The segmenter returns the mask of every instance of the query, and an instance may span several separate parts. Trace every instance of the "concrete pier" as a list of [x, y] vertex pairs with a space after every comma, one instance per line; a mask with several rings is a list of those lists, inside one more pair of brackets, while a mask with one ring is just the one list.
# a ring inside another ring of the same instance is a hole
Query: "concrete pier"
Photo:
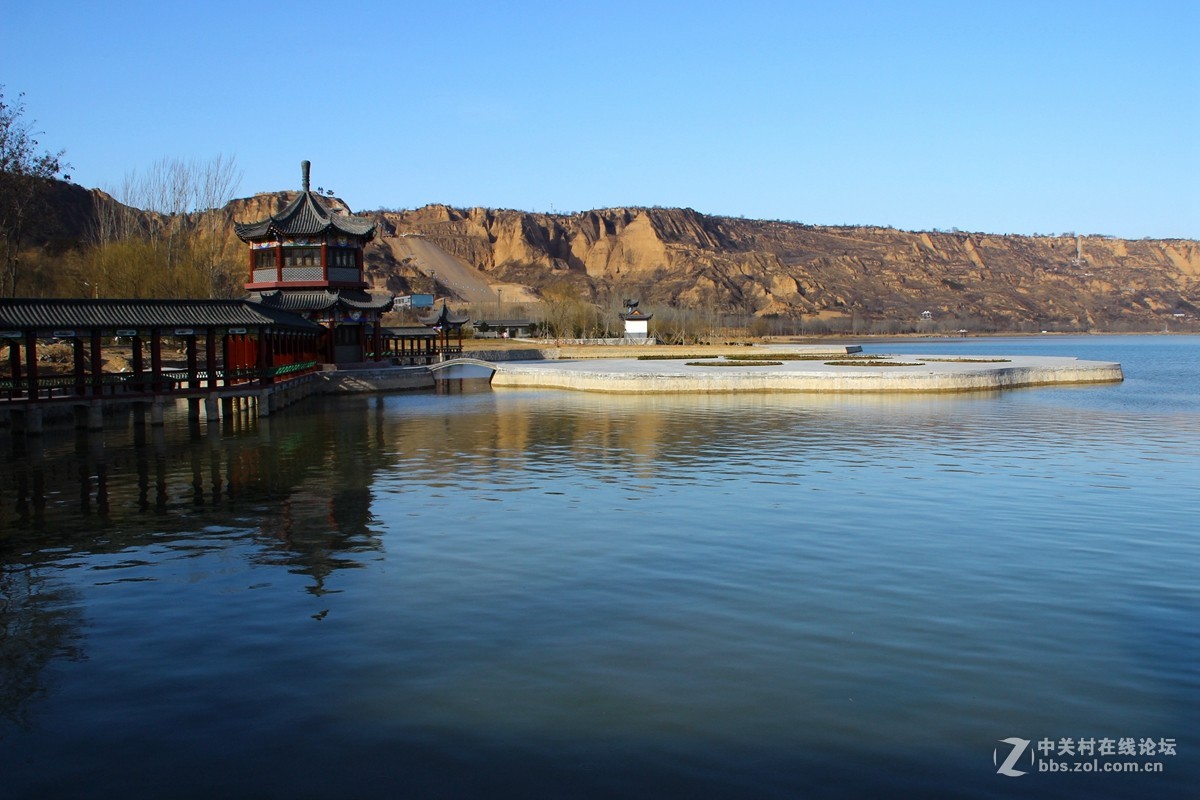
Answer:
[[1043, 385], [1119, 382], [1124, 379], [1119, 363], [1086, 361], [1065, 357], [968, 357], [897, 355], [859, 361], [830, 357], [830, 361], [784, 361], [780, 365], [712, 359], [710, 363], [689, 364], [685, 360], [614, 360], [499, 363], [490, 385], [496, 388], [551, 388], [614, 393], [714, 393], [747, 392], [872, 393], [970, 392]]

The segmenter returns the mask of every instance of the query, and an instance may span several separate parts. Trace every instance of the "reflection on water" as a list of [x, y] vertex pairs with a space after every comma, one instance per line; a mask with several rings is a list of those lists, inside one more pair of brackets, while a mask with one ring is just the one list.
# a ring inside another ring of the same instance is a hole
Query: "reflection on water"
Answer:
[[[452, 381], [437, 393], [310, 400], [268, 420], [242, 419], [212, 430], [177, 420], [157, 431], [114, 417], [101, 437], [68, 431], [10, 443], [10, 467], [0, 474], [1, 767], [16, 796], [145, 794], [176, 797], [461, 796], [864, 796], [882, 794], [1073, 797], [1180, 794], [1197, 777], [1190, 736], [1200, 709], [1200, 656], [1195, 635], [1200, 414], [1194, 389], [1196, 347], [1112, 338], [1079, 344], [1115, 352], [1053, 352], [1125, 363], [1125, 384], [962, 396], [613, 396], [537, 391], [495, 391]], [[998, 740], [1008, 737], [1176, 737], [1180, 753], [1163, 775], [1002, 778], [991, 761]], [[1148, 356], [1175, 355], [1173, 367]]]
[[[0, 698], [0, 719], [26, 730], [31, 726], [31, 702], [47, 693], [43, 671], [53, 659], [80, 660], [83, 652], [79, 644], [82, 616], [78, 609], [78, 598], [70, 589], [47, 578], [34, 569], [10, 570], [0, 571]], [[0, 724], [0, 741], [3, 741], [4, 726]]]

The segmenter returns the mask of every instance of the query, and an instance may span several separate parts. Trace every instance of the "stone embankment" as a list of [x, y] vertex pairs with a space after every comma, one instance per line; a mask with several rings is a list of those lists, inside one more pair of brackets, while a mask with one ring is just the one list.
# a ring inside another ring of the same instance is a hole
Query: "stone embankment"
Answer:
[[[653, 348], [651, 359], [635, 358], [648, 352], [645, 347], [524, 347], [470, 351], [464, 355], [496, 365], [490, 384], [496, 388], [549, 388], [612, 393], [723, 393], [746, 392], [862, 393], [930, 393], [992, 391], [1021, 387], [1118, 382], [1124, 380], [1120, 364], [1063, 357], [1031, 356], [994, 357], [901, 355], [861, 356], [861, 346], [790, 346], [776, 349], [727, 346], [698, 346], [686, 348]], [[321, 372], [325, 393], [386, 392], [433, 388], [434, 373], [429, 367], [366, 366]]]
[[797, 361], [774, 363], [715, 361], [705, 364], [692, 364], [682, 361], [570, 361], [499, 364], [490, 384], [496, 388], [548, 388], [617, 393], [721, 393], [744, 392], [866, 393], [931, 393], [984, 391], [1046, 385], [1120, 382], [1124, 378], [1119, 364], [1062, 357], [1014, 357], [1001, 361], [993, 359], [975, 361], [905, 355], [854, 362]]

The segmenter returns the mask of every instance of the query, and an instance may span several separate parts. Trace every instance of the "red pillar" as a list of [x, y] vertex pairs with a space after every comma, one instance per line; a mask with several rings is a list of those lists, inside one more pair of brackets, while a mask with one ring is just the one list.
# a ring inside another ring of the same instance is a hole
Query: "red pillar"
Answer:
[[258, 362], [258, 341], [248, 333], [242, 337], [240, 365], [248, 369], [254, 368]]
[[103, 392], [102, 349], [101, 333], [100, 329], [92, 329], [90, 340], [91, 350], [91, 374], [92, 394], [99, 397]]
[[12, 382], [13, 392], [11, 396], [15, 396], [18, 394], [22, 376], [20, 344], [15, 340], [9, 341], [9, 356]]
[[26, 365], [27, 395], [29, 399], [36, 399], [38, 392], [37, 345], [37, 339], [36, 332], [29, 330], [26, 334]]
[[142, 341], [141, 336], [133, 336], [131, 342], [132, 368], [134, 376], [134, 385], [138, 391], [144, 391], [144, 363]]
[[205, 340], [205, 368], [207, 375], [207, 379], [206, 388], [211, 389], [217, 388], [217, 381], [216, 374], [217, 370], [216, 351], [216, 334], [214, 329], [210, 327], [206, 329]]
[[151, 330], [151, 387], [153, 392], [157, 393], [163, 389], [162, 376], [162, 355], [161, 332], [157, 327]]
[[239, 346], [238, 365], [240, 369], [251, 369], [255, 366], [257, 359], [256, 343], [249, 333], [239, 336]]
[[185, 337], [186, 360], [188, 385], [190, 389], [200, 389], [200, 384], [198, 373], [198, 352], [196, 336], [193, 334]]
[[272, 335], [270, 329], [260, 328], [258, 342], [258, 365], [262, 384], [272, 384], [274, 380], [271, 370], [273, 366], [273, 348]]
[[84, 345], [82, 339], [76, 337], [72, 339], [73, 369], [73, 373], [74, 392], [78, 395], [82, 395], [86, 394], [86, 363], [84, 351]]
[[242, 344], [243, 336], [230, 334], [225, 337], [223, 356], [223, 362], [225, 373], [225, 382], [228, 386], [233, 379], [233, 373], [241, 369], [244, 358]]

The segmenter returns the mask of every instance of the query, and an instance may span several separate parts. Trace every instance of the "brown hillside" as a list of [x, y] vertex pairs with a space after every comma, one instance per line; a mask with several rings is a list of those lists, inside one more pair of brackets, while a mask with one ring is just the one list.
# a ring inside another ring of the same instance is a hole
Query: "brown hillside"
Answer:
[[1075, 237], [1025, 237], [953, 232], [918, 233], [871, 227], [829, 227], [706, 216], [688, 209], [605, 209], [566, 216], [428, 205], [413, 211], [376, 213], [384, 238], [415, 234], [482, 272], [493, 283], [518, 283], [536, 290], [563, 279], [574, 282], [596, 301], [632, 295], [651, 303], [789, 317], [835, 311], [882, 319], [911, 319], [928, 310], [937, 318], [978, 319], [1001, 327], [1038, 326], [1110, 327], [1175, 319], [1178, 312], [1195, 318], [1200, 300], [1200, 243], [1192, 240], [1123, 240], [1090, 236], [1082, 239], [1083, 263], [1076, 264]]
[[[624, 297], [637, 297], [647, 304], [790, 318], [847, 314], [865, 319], [912, 321], [928, 310], [936, 321], [961, 320], [969, 327], [1122, 329], [1200, 326], [1200, 242], [1193, 240], [1124, 240], [1095, 236], [1082, 238], [1082, 263], [1076, 263], [1076, 239], [1069, 236], [1021, 236], [950, 232], [908, 232], [878, 227], [832, 227], [710, 216], [687, 209], [616, 208], [561, 215], [431, 205], [419, 209], [368, 213], [378, 224], [378, 235], [367, 251], [368, 274], [374, 285], [397, 293], [433, 292], [480, 304], [498, 287], [509, 302], [522, 302], [556, 283], [571, 282], [587, 297], [610, 307]], [[108, 219], [119, 216], [145, 227], [161, 223], [153, 214], [124, 207], [103, 192], [58, 183], [53, 199], [64, 238], [87, 242]], [[260, 219], [282, 208], [296, 193], [276, 192], [235, 200], [226, 207], [231, 247], [238, 247], [231, 222]], [[334, 209], [351, 213], [341, 199], [327, 198]]]

